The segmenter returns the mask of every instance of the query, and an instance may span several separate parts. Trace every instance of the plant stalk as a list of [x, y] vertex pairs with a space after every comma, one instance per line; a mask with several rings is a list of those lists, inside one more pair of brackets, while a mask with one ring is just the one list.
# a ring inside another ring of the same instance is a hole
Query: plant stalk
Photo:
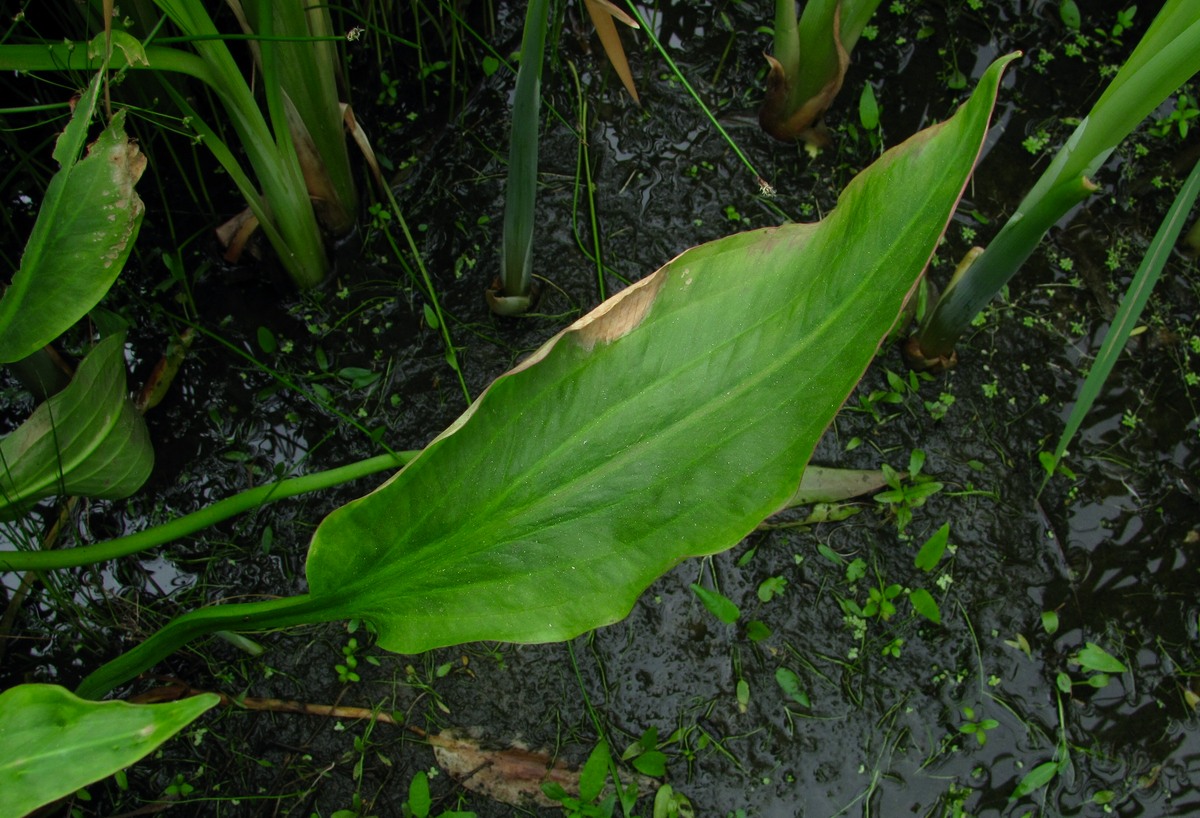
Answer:
[[324, 489], [381, 471], [404, 465], [415, 457], [416, 451], [382, 455], [345, 466], [253, 488], [222, 500], [200, 510], [147, 530], [101, 543], [56, 550], [0, 553], [0, 571], [41, 571], [89, 565], [137, 553], [190, 535], [238, 514], [272, 502], [301, 494]]
[[[532, 281], [532, 242], [537, 180], [539, 115], [540, 111], [540, 82], [545, 43], [548, 26], [549, 0], [531, 0], [527, 9], [513, 106], [503, 231], [502, 262], [503, 298], [492, 302], [492, 310], [509, 314], [524, 312], [530, 305]], [[497, 301], [503, 306], [497, 310]]]
[[949, 359], [953, 354], [955, 345], [973, 319], [1007, 283], [1033, 251], [1046, 232], [1072, 208], [1096, 190], [1097, 186], [1085, 177], [1077, 177], [1055, 187], [1023, 214], [1019, 213], [1009, 220], [979, 258], [951, 281], [915, 336], [915, 343], [922, 357], [928, 360]]
[[224, 630], [235, 631], [272, 629], [349, 618], [350, 614], [342, 610], [338, 600], [319, 599], [310, 595], [300, 595], [261, 602], [220, 604], [184, 614], [172, 620], [140, 644], [86, 676], [75, 692], [81, 697], [96, 700], [155, 665], [192, 640]]

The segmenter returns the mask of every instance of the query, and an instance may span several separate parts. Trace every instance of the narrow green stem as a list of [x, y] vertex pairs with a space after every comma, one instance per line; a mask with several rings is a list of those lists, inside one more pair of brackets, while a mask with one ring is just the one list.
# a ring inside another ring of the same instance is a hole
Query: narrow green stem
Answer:
[[720, 123], [684, 75], [660, 41], [654, 34], [654, 28], [648, 24], [638, 8], [631, 0], [627, 0], [626, 4], [632, 15], [638, 22], [641, 29], [667, 63], [672, 72], [699, 106], [705, 115], [739, 159], [755, 177], [760, 186], [766, 187], [767, 182]]
[[835, 44], [840, 35], [835, 29], [839, 0], [814, 0], [805, 4], [797, 26], [795, 74], [789, 76], [789, 110], [796, 111], [812, 98], [818, 96], [829, 82], [838, 78], [840, 72], [838, 51]]
[[1097, 189], [1095, 184], [1082, 176], [1066, 181], [1052, 189], [1025, 212], [1016, 214], [1004, 226], [982, 255], [961, 275], [953, 279], [918, 331], [916, 338], [922, 353], [928, 359], [951, 356], [957, 341], [965, 331], [976, 314], [986, 306], [1012, 277], [1037, 246], [1046, 232], [1072, 208]]
[[800, 40], [795, 0], [776, 0], [773, 39], [774, 58], [780, 63], [785, 75], [793, 85], [797, 84], [800, 67]]
[[[87, 57], [87, 43], [60, 43], [40, 45], [0, 45], [0, 71], [43, 71], [96, 70], [106, 63], [101, 56]], [[151, 68], [158, 71], [167, 71], [189, 75], [209, 85], [214, 85], [212, 72], [206, 62], [194, 54], [176, 49], [157, 46], [145, 46], [145, 52], [149, 66], [136, 65], [132, 68]], [[118, 70], [127, 67], [128, 63], [122, 52], [117, 51], [108, 62], [109, 69]]]
[[349, 465], [250, 489], [200, 510], [147, 530], [101, 543], [60, 550], [0, 553], [0, 571], [42, 571], [88, 565], [129, 555], [182, 538], [236, 515], [272, 502], [301, 494], [324, 489], [355, 479], [402, 466], [415, 457], [417, 451], [378, 456]]
[[1197, 163], [1185, 181], [1149, 246], [1112, 321], [1099, 351], [1081, 388], [1038, 491], [1042, 491], [1057, 468], [1069, 445], [1099, 395], [1118, 360], [1172, 252], [1188, 217], [1200, 193], [1200, 163]]
[[350, 616], [337, 601], [304, 595], [260, 602], [221, 604], [184, 614], [174, 619], [136, 647], [102, 666], [83, 680], [75, 693], [83, 698], [96, 700], [155, 665], [190, 641], [223, 630], [235, 631], [271, 629], [339, 619]]
[[[438, 322], [438, 328], [443, 340], [447, 362], [455, 372], [467, 403], [471, 404], [472, 398], [457, 358], [454, 344], [431, 277], [418, 247], [391, 188], [387, 186], [384, 191], [418, 269], [423, 285], [431, 304]], [[412, 273], [386, 225], [383, 231], [398, 261]]]

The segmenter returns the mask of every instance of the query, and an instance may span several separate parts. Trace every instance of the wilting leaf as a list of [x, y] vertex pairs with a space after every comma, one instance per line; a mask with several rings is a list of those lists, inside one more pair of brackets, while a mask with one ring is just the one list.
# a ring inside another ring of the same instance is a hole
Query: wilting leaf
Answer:
[[787, 503], [788, 507], [816, 503], [831, 503], [864, 495], [876, 491], [886, 485], [886, 480], [881, 470], [864, 470], [831, 468], [809, 465], [804, 471], [799, 489]]
[[14, 519], [42, 498], [58, 494], [119, 499], [130, 495], [147, 480], [153, 465], [153, 452], [144, 420], [126, 397], [123, 335], [104, 338], [81, 363], [69, 386], [39, 405], [30, 418], [0, 442], [0, 519]]
[[[479, 740], [449, 730], [427, 736], [439, 767], [469, 790], [510, 805], [524, 807], [552, 807], [557, 805], [543, 792], [545, 786], [560, 797], [571, 795], [579, 797], [581, 793], [581, 772], [546, 753], [534, 751], [518, 745], [502, 748], [484, 748]], [[651, 788], [653, 782], [635, 775], [632, 779], [642, 792]], [[605, 750], [603, 769], [584, 773], [590, 776], [601, 775], [601, 783], [606, 772], [608, 754]]]
[[124, 112], [118, 112], [90, 148], [84, 160], [76, 161], [86, 135], [99, 85], [97, 78], [78, 103], [71, 121], [56, 145], [53, 157], [63, 166], [52, 178], [17, 271], [0, 300], [0, 363], [23, 359], [64, 332], [100, 301], [120, 273], [131, 250], [145, 209], [134, 188], [147, 163], [135, 144], [128, 139], [123, 128]]
[[220, 701], [216, 694], [205, 694], [175, 702], [150, 705], [85, 701], [59, 686], [25, 683], [0, 693], [0, 793], [0, 816], [20, 816], [135, 763]]
[[596, 30], [602, 45], [613, 67], [627, 91], [636, 103], [640, 103], [630, 68], [618, 33], [613, 21], [615, 17], [632, 28], [639, 28], [637, 22], [621, 9], [607, 0], [585, 0], [585, 6]]

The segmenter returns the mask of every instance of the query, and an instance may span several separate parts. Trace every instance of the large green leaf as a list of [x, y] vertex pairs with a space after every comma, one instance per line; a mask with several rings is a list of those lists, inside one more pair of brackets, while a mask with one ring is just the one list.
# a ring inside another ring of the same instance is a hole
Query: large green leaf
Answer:
[[126, 397], [123, 334], [104, 338], [81, 363], [69, 386], [39, 405], [30, 418], [0, 442], [0, 519], [12, 519], [42, 498], [60, 493], [114, 499], [129, 496], [143, 484], [153, 467], [153, 452], [144, 420]]
[[216, 694], [208, 693], [174, 702], [149, 705], [85, 701], [57, 685], [25, 684], [0, 692], [0, 815], [17, 818], [135, 763], [220, 701]]
[[147, 162], [135, 144], [128, 139], [123, 128], [124, 112], [118, 112], [81, 161], [77, 161], [97, 99], [99, 74], [77, 105], [73, 118], [56, 145], [54, 157], [62, 166], [51, 180], [16, 274], [0, 300], [0, 363], [23, 359], [61, 334], [96, 305], [119, 275], [131, 250], [141, 222], [144, 206], [133, 189]]
[[849, 185], [832, 215], [817, 225], [790, 225], [736, 235], [691, 249], [573, 324], [496, 382], [413, 462], [375, 492], [330, 514], [315, 534], [307, 565], [311, 596], [331, 614], [352, 612], [376, 622], [382, 647], [403, 653], [479, 639], [529, 642], [564, 639], [623, 617], [649, 583], [683, 559], [730, 548], [793, 495], [816, 442], [871, 360], [929, 259], [968, 178], [986, 130], [1003, 62], [988, 70], [973, 97], [954, 117], [888, 152]]

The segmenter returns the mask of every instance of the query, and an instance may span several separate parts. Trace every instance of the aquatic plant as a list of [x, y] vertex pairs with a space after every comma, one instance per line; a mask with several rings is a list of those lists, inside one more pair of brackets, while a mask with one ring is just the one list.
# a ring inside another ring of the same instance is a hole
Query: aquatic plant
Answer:
[[775, 0], [774, 39], [774, 55], [765, 55], [769, 65], [765, 99], [759, 113], [759, 122], [764, 131], [780, 141], [803, 140], [811, 145], [820, 146], [829, 143], [829, 137], [819, 121], [840, 90], [849, 64], [850, 54], [881, 0], [809, 0], [805, 5], [801, 16], [796, 18], [796, 0]]
[[1064, 429], [1053, 452], [1042, 452], [1040, 458], [1045, 471], [1042, 487], [1056, 472], [1068, 446], [1100, 393], [1132, 333], [1184, 226], [1200, 192], [1200, 163], [1197, 163], [1186, 179], [1154, 237], [1121, 302], [1094, 362], [1083, 382]]
[[[188, 613], [85, 680], [79, 693], [95, 699], [197, 636], [228, 628], [259, 628], [359, 616], [374, 622], [382, 646], [404, 653], [481, 638], [531, 642], [564, 639], [624, 616], [647, 583], [684, 557], [727, 549], [794, 495], [814, 445], [894, 324], [960, 197], [986, 131], [1004, 60], [989, 69], [976, 93], [956, 116], [891, 151], [849, 184], [836, 211], [820, 224], [787, 226], [739, 234], [691, 249], [573, 324], [496, 382], [457, 421], [380, 489], [328, 516], [315, 534], [308, 562], [310, 595], [267, 602], [224, 605]], [[106, 775], [153, 748], [137, 739], [116, 739], [96, 753], [87, 781]], [[924, 207], [916, 220], [892, 193], [896, 185], [924, 187]], [[90, 707], [62, 708], [58, 720], [69, 731], [90, 723]], [[63, 791], [37, 778], [23, 806], [47, 803]], [[212, 706], [215, 698], [188, 700], [172, 732]], [[53, 738], [46, 730], [24, 731], [25, 744], [35, 750]], [[513, 436], [512, 425], [533, 424], [539, 435]], [[868, 210], [881, 224], [864, 233], [861, 216]], [[750, 258], [760, 274], [749, 282], [741, 272]], [[10, 695], [29, 697], [37, 691], [20, 685]], [[349, 661], [340, 676], [354, 679]]]
[[905, 348], [910, 361], [920, 367], [944, 367], [953, 363], [955, 345], [976, 314], [1011, 280], [1051, 227], [1098, 189], [1092, 178], [1115, 149], [1147, 116], [1200, 69], [1200, 4], [1186, 0], [1168, 0], [1124, 65], [1005, 224], [980, 255], [956, 273]]
[[[100, 95], [101, 74], [97, 73], [80, 99], [68, 125], [56, 142], [53, 157], [61, 166], [50, 181], [16, 273], [0, 300], [0, 362], [12, 364], [33, 358], [98, 304], [121, 273], [140, 228], [144, 207], [134, 188], [145, 166], [145, 159], [124, 132], [124, 116], [119, 112], [80, 158]], [[30, 388], [44, 399], [28, 420], [0, 441], [0, 519], [15, 519], [40, 499], [62, 493], [103, 498], [126, 498], [148, 479], [154, 458], [144, 420], [126, 397], [123, 331], [110, 333], [85, 358], [67, 384], [35, 370]]]
[[[979, 151], [1003, 66], [1012, 56], [989, 69], [969, 102], [954, 117], [891, 150], [849, 184], [832, 214], [816, 225], [789, 225], [731, 236], [691, 249], [576, 322], [494, 383], [467, 411], [398, 474], [371, 494], [334, 512], [317, 528], [307, 560], [310, 594], [273, 601], [216, 606], [186, 614], [82, 682], [80, 694], [96, 698], [162, 659], [189, 640], [216, 630], [273, 627], [359, 616], [372, 622], [385, 649], [406, 653], [478, 639], [531, 642], [565, 639], [623, 617], [648, 583], [685, 557], [726, 550], [793, 495], [814, 445], [894, 324], [954, 209]], [[918, 214], [895, 189], [923, 190]], [[750, 262], [757, 276], [743, 275]]]
[[[305, 13], [297, 7], [288, 11], [274, 3], [248, 3], [242, 21], [255, 29], [256, 57], [262, 71], [268, 112], [265, 118], [226, 41], [239, 36], [222, 34], [199, 0], [156, 0], [157, 5], [194, 50], [154, 44], [161, 24], [148, 26], [144, 43], [122, 29], [99, 35], [90, 43], [71, 42], [0, 46], [0, 68], [11, 71], [148, 70], [161, 80], [164, 92], [172, 99], [197, 137], [211, 152], [241, 192], [253, 217], [234, 227], [231, 243], [243, 242], [255, 227], [263, 231], [293, 281], [301, 288], [313, 287], [325, 278], [329, 264], [314, 203], [331, 233], [343, 236], [353, 225], [356, 203], [345, 138], [341, 134], [342, 115], [333, 77], [331, 41], [342, 39], [329, 33], [328, 10], [322, 6]], [[184, 75], [203, 82], [220, 101], [238, 138], [239, 146], [228, 146], [192, 103], [188, 94], [166, 78], [164, 72]], [[236, 155], [236, 147], [243, 149], [262, 193], [258, 191]]]
[[549, 11], [549, 0], [531, 0], [527, 7], [512, 115], [502, 245], [502, 277], [486, 292], [489, 305], [497, 314], [514, 315], [526, 312], [535, 299], [532, 275], [534, 208], [536, 197], [541, 74]]

